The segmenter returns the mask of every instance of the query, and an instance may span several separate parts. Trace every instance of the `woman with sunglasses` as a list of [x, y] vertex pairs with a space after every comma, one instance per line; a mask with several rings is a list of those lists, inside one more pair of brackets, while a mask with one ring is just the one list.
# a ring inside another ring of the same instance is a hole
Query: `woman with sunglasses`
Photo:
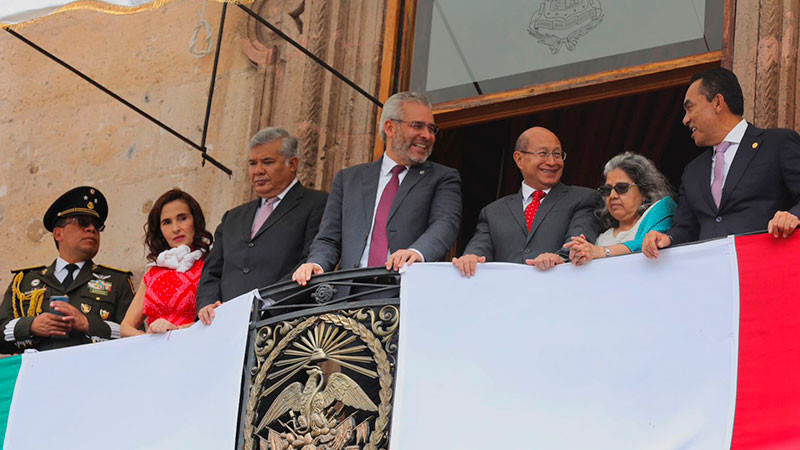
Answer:
[[573, 264], [582, 265], [594, 259], [642, 251], [641, 247], [645, 234], [652, 230], [666, 232], [671, 226], [676, 204], [671, 197], [672, 189], [668, 181], [648, 158], [631, 152], [626, 152], [612, 158], [604, 167], [605, 184], [598, 189], [604, 198], [603, 206], [595, 212], [607, 231], [599, 235], [595, 245], [587, 241], [584, 236], [576, 237], [565, 246], [570, 248], [570, 258]]
[[197, 201], [190, 194], [178, 189], [172, 189], [159, 197], [149, 212], [145, 230], [145, 243], [148, 249], [149, 268], [121, 325], [121, 337], [145, 334], [140, 328], [146, 322], [148, 333], [160, 333], [192, 325], [196, 314], [196, 292], [202, 271], [204, 258], [208, 253], [213, 236], [205, 227], [205, 218]]

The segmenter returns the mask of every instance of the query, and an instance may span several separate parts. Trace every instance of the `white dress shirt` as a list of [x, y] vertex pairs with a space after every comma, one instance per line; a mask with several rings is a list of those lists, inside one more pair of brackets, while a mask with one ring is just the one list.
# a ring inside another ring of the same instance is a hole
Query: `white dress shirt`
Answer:
[[[724, 187], [728, 172], [740, 144], [742, 140], [748, 125], [746, 121], [743, 119], [733, 128], [723, 140], [731, 143], [730, 145], [724, 154], [724, 162], [722, 186]], [[713, 151], [711, 156], [712, 164], [710, 178], [710, 184], [713, 184], [715, 161], [715, 154]], [[713, 146], [713, 150], [716, 150], [717, 146]]]
[[[521, 185], [522, 195], [522, 209], [524, 213], [528, 206], [533, 200], [532, 196], [534, 192], [538, 190], [529, 186], [523, 181]], [[545, 194], [549, 194], [550, 188], [542, 190]], [[545, 199], [543, 197], [542, 201]]]
[[[54, 271], [54, 275], [58, 281], [63, 283], [63, 281], [66, 277], [68, 273], [66, 267], [69, 263], [63, 259], [59, 256], [56, 261]], [[85, 263], [85, 261], [73, 263], [78, 266], [78, 269], [73, 272], [73, 280], [75, 279]]]
[[[276, 196], [277, 200], [273, 205], [273, 213], [277, 208], [281, 201], [292, 187], [299, 181], [295, 178], [285, 189]], [[266, 202], [270, 199], [262, 197], [254, 217], [258, 217], [258, 213], [261, 208], [265, 206]]]

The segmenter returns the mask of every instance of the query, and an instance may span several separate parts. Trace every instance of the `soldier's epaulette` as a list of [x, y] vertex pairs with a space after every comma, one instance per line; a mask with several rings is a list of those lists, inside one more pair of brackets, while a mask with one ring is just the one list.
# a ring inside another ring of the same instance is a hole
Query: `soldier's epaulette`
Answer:
[[40, 265], [38, 266], [33, 266], [21, 268], [13, 269], [12, 268], [11, 273], [15, 273], [24, 272], [41, 269], [47, 267], [44, 265]]
[[107, 265], [101, 264], [95, 264], [95, 266], [100, 267], [114, 271], [131, 276], [134, 274], [130, 271], [113, 267]]

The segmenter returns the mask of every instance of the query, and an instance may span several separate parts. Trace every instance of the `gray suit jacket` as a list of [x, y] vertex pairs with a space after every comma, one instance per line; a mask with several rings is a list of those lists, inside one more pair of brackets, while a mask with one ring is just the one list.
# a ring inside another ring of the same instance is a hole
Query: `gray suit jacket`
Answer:
[[473, 254], [486, 257], [487, 262], [503, 262], [524, 263], [524, 259], [531, 259], [545, 252], [558, 253], [564, 257], [568, 256], [568, 251], [561, 247], [572, 237], [584, 234], [589, 242], [594, 242], [602, 226], [593, 212], [601, 204], [601, 198], [598, 192], [587, 188], [570, 186], [558, 182], [542, 201], [529, 232], [525, 221], [521, 191], [497, 200], [482, 209], [475, 233], [465, 249], [464, 254]]
[[685, 167], [680, 189], [679, 202], [669, 234], [673, 245], [681, 243], [755, 231], [764, 230], [776, 211], [785, 210], [800, 217], [800, 137], [796, 131], [784, 129], [759, 129], [749, 123], [725, 180], [719, 209], [710, 194], [712, 150], [708, 149]]
[[214, 244], [205, 262], [197, 293], [197, 309], [218, 301], [226, 301], [254, 289], [268, 286], [291, 274], [294, 270], [307, 256], [310, 244], [317, 232], [327, 197], [327, 193], [304, 188], [299, 182], [291, 188], [253, 238], [251, 240], [251, 227], [261, 198], [252, 201], [226, 212], [215, 232]]
[[[460, 178], [456, 170], [428, 161], [410, 168], [403, 180], [394, 199], [387, 224], [387, 231], [390, 252], [411, 248], [419, 250], [428, 262], [441, 260], [455, 241], [460, 224], [461, 210]], [[339, 261], [341, 269], [349, 269], [358, 267], [372, 224], [381, 160], [342, 169], [335, 177], [319, 231], [311, 246], [308, 262], [319, 264], [327, 272], [333, 270]]]

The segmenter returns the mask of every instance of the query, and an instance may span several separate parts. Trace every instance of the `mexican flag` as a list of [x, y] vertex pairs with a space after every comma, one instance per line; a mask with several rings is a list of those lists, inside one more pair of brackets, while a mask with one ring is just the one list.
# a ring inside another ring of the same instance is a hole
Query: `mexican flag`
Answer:
[[209, 326], [198, 323], [189, 328], [161, 335], [147, 335], [42, 352], [30, 352], [0, 360], [0, 441], [6, 450], [79, 449], [228, 449], [234, 448], [246, 341], [253, 294], [249, 293], [225, 303], [217, 309], [215, 321]]
[[398, 367], [391, 450], [491, 448], [530, 449], [800, 449], [800, 232], [786, 240], [764, 235], [734, 237], [664, 250], [658, 260], [647, 260], [641, 253], [597, 260], [579, 268], [566, 264], [544, 273], [522, 264], [482, 264], [473, 278], [463, 278], [451, 264], [414, 264], [404, 273], [401, 283], [401, 320]]

